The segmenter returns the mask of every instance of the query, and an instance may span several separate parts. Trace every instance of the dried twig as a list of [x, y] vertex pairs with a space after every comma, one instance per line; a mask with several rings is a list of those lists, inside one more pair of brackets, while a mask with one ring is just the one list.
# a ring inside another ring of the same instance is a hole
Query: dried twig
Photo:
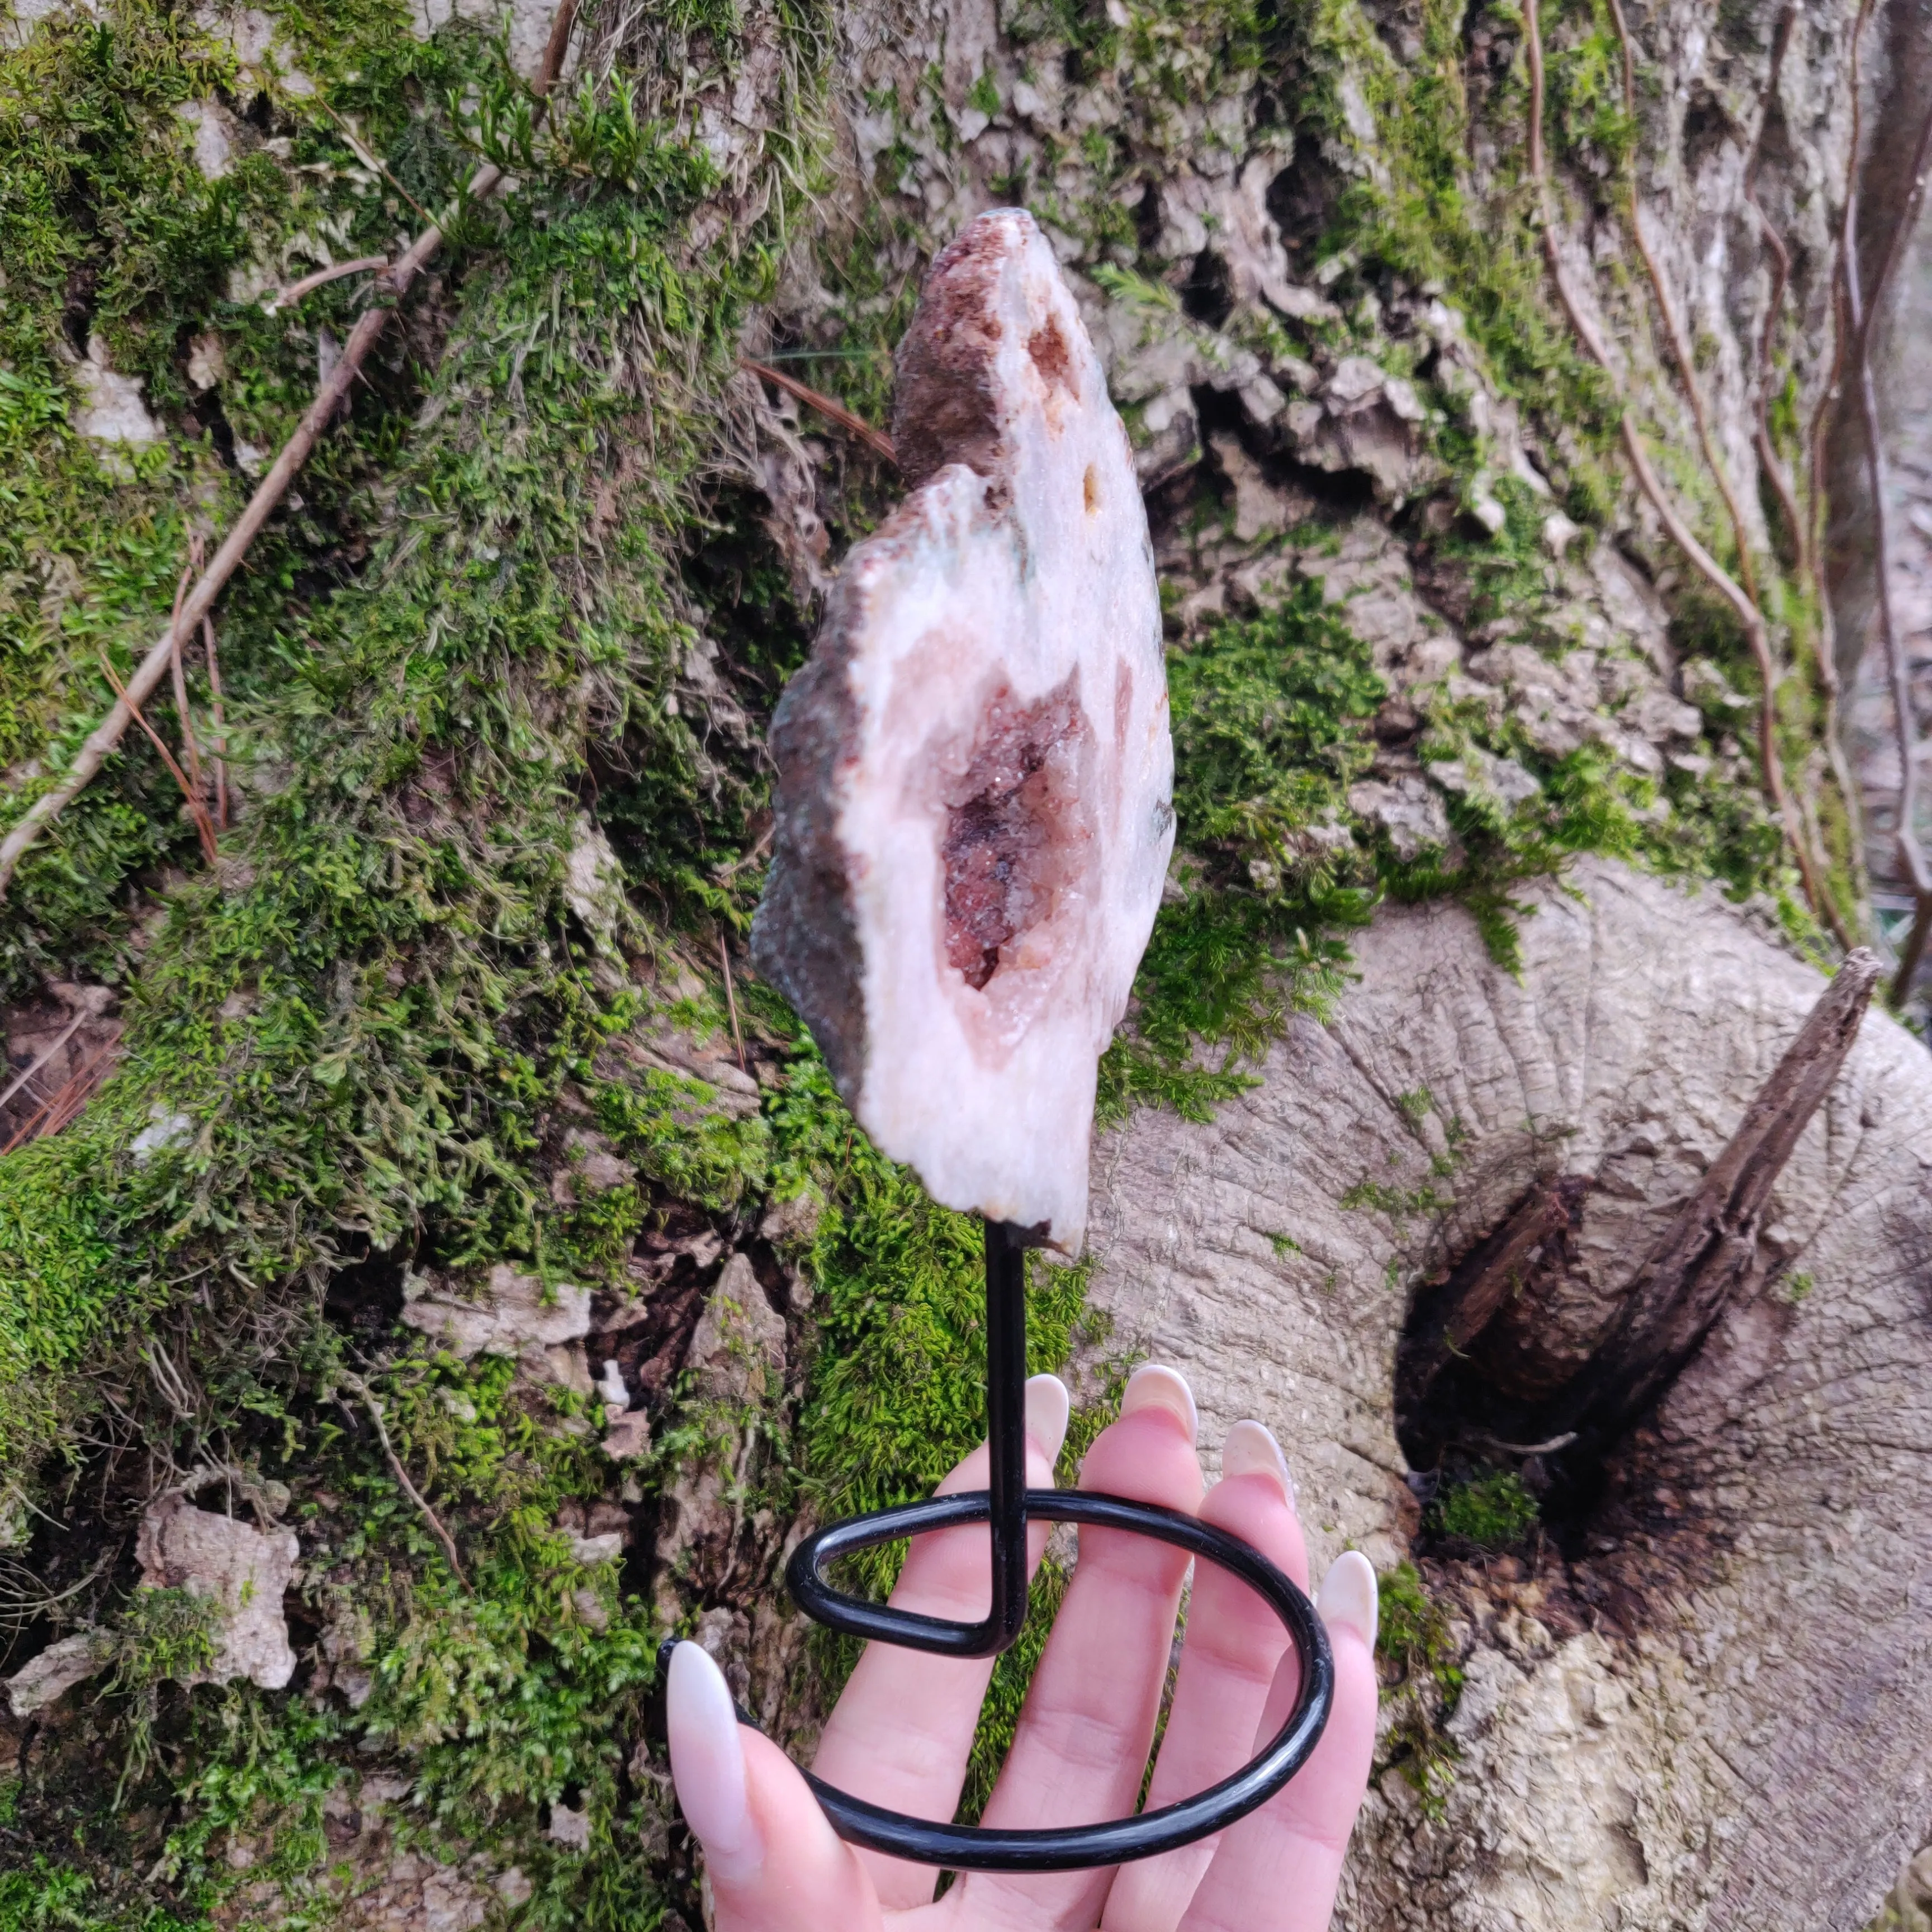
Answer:
[[1806, 1126], [1829, 1092], [1855, 1042], [1881, 970], [1876, 956], [1863, 948], [1850, 954], [1744, 1114], [1736, 1132], [1646, 1262], [1614, 1331], [1592, 1365], [1588, 1432], [1599, 1435], [1634, 1418], [1687, 1361], [1731, 1303], [1762, 1283], [1760, 1232], [1773, 1187]]
[[896, 450], [890, 437], [831, 398], [768, 364], [741, 356], [739, 365], [748, 372], [769, 382], [808, 405], [856, 436], [889, 463], [897, 464]]
[[263, 311], [272, 315], [321, 286], [352, 275], [384, 268], [389, 260], [386, 255], [374, 255], [322, 269], [277, 290], [262, 301]]
[[[344, 400], [394, 310], [388, 305], [366, 310], [351, 332], [336, 364], [321, 383], [308, 411], [262, 479], [241, 517], [184, 602], [179, 622], [190, 632], [201, 623]], [[170, 667], [175, 626], [150, 650], [112, 710], [84, 742], [64, 778], [36, 800], [0, 844], [0, 897], [3, 897], [22, 857], [56, 817], [95, 775]], [[442, 244], [443, 227], [434, 221], [377, 282], [378, 289], [398, 302]], [[542, 67], [531, 84], [540, 112], [552, 88], [574, 22], [578, 0], [560, 0]], [[469, 197], [479, 200], [494, 192], [503, 179], [503, 170], [492, 164], [479, 169], [468, 183]]]
[[380, 176], [425, 224], [433, 223], [434, 218], [398, 182], [386, 164], [366, 146], [348, 120], [318, 95], [316, 101], [342, 132], [345, 141], [364, 166]]
[[722, 926], [718, 932], [718, 945], [730, 1025], [738, 1064], [741, 1072], [748, 1072], [735, 997], [733, 971], [726, 938]]
[[[420, 1512], [442, 1546], [454, 1574], [466, 1592], [471, 1588], [452, 1536], [415, 1484], [390, 1440], [382, 1406], [368, 1384], [358, 1376], [344, 1372], [342, 1382], [361, 1398], [373, 1424], [391, 1471], [402, 1490]], [[344, 1412], [352, 1414], [344, 1402]]]
[[[1760, 751], [1766, 788], [1798, 866], [1804, 893], [1814, 914], [1828, 920], [1844, 944], [1852, 943], [1834, 904], [1823, 890], [1789, 796], [1776, 740], [1776, 672], [1767, 625], [1758, 605], [1696, 538], [1670, 501], [1641, 442], [1631, 412], [1624, 406], [1620, 436], [1635, 476], [1672, 541], [1738, 616], [1750, 646], [1764, 688], [1759, 720]], [[1616, 382], [1615, 370], [1606, 346], [1568, 282], [1558, 245], [1543, 138], [1544, 73], [1537, 0], [1525, 0], [1526, 43], [1531, 84], [1529, 114], [1529, 170], [1538, 199], [1547, 263], [1561, 302], [1586, 352]]]
[[1536, 1444], [1520, 1444], [1506, 1442], [1490, 1435], [1480, 1434], [1469, 1438], [1477, 1444], [1507, 1454], [1528, 1457], [1552, 1454], [1571, 1445], [1578, 1438], [1576, 1431], [1564, 1431]]

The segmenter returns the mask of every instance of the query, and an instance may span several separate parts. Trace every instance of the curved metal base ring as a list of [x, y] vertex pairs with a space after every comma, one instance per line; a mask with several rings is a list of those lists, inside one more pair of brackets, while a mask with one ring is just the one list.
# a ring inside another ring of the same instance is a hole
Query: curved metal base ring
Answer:
[[[1153, 1536], [1220, 1566], [1253, 1588], [1282, 1620], [1300, 1660], [1300, 1683], [1294, 1707], [1270, 1743], [1244, 1767], [1194, 1796], [1131, 1819], [1046, 1829], [987, 1829], [910, 1818], [857, 1799], [806, 1774], [838, 1834], [851, 1842], [909, 1861], [953, 1869], [1042, 1872], [1106, 1866], [1159, 1854], [1219, 1831], [1268, 1800], [1304, 1765], [1324, 1730], [1332, 1702], [1334, 1667], [1324, 1626], [1308, 1597], [1286, 1574], [1246, 1542], [1178, 1511], [1082, 1490], [1025, 1490], [1024, 1518], [1078, 1523]], [[915, 1534], [992, 1520], [989, 1492], [962, 1492], [874, 1513], [825, 1529], [799, 1547], [788, 1566], [788, 1582], [800, 1608], [824, 1625], [871, 1640], [957, 1657], [988, 1655], [1006, 1647], [1013, 1633], [998, 1628], [997, 1616], [976, 1626], [895, 1610], [838, 1592], [824, 1581], [823, 1566], [836, 1558]]]

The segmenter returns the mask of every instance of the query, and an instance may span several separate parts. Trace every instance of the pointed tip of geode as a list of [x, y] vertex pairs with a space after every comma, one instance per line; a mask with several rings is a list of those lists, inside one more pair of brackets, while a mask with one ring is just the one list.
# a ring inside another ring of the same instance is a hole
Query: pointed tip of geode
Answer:
[[1096, 1064], [1120, 1017], [1157, 906], [1172, 837], [1172, 773], [1158, 595], [1131, 450], [1079, 314], [1042, 234], [1023, 210], [982, 214], [936, 260], [900, 353], [894, 436], [913, 490], [882, 527], [846, 559], [808, 666], [791, 682], [772, 724], [778, 820], [773, 870], [753, 929], [754, 957], [812, 1028], [842, 1094], [884, 1153], [912, 1164], [940, 1202], [1033, 1228], [1070, 1251], [1082, 1240]]

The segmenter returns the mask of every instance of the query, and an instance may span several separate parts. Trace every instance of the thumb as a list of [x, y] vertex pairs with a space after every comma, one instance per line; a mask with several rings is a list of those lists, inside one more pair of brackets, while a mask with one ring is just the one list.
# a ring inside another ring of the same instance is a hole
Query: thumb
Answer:
[[832, 1925], [856, 1932], [879, 1932], [881, 1912], [871, 1880], [856, 1855], [838, 1838], [800, 1773], [773, 1743], [737, 1720], [728, 1687], [714, 1661], [700, 1645], [686, 1640], [672, 1651], [667, 1684], [668, 1732], [673, 1774], [684, 1819], [702, 1848], [716, 1904], [717, 1932], [820, 1932]]

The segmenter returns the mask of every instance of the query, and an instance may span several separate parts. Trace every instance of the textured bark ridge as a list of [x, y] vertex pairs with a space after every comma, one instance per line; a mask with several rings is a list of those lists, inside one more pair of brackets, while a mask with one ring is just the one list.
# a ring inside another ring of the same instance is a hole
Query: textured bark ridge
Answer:
[[882, 1150], [914, 1166], [940, 1201], [1034, 1228], [1063, 1250], [1078, 1250], [1084, 1225], [1088, 1139], [1098, 1058], [1120, 1016], [1159, 900], [1172, 841], [1172, 758], [1154, 566], [1130, 448], [1078, 312], [1039, 230], [1024, 212], [999, 209], [978, 218], [936, 262], [901, 353], [894, 440], [916, 489], [842, 570], [811, 662], [788, 689], [772, 730], [779, 775], [776, 863], [753, 935], [757, 959], [811, 1024], [842, 1092]]
[[[1700, 1350], [1556, 1509], [1534, 1558], [1425, 1562], [1464, 1675], [1442, 1711], [1444, 1765], [1430, 1804], [1394, 1768], [1372, 1789], [1338, 1924], [1358, 1928], [1858, 1928], [1922, 1831], [1932, 1781], [1917, 1733], [1932, 1674], [1912, 1607], [1932, 1581], [1932, 1342], [1924, 1301], [1932, 1248], [1932, 1067], [1907, 1033], [1869, 1014], [1759, 1210], [1748, 1268]], [[1360, 981], [1328, 1028], [1305, 1019], [1268, 1061], [1264, 1083], [1204, 1126], [1144, 1113], [1096, 1150], [1095, 1301], [1114, 1318], [1108, 1346], [1177, 1363], [1192, 1378], [1209, 1445], [1245, 1415], [1267, 1420], [1289, 1445], [1317, 1567], [1352, 1544], [1387, 1568], [1410, 1552], [1419, 1520], [1392, 1389], [1414, 1292], [1463, 1264], [1465, 1283], [1506, 1281], [1562, 1333], [1640, 1305], [1647, 1264], [1755, 1133], [1782, 1064], [1856, 1002], [1857, 967], [1834, 988], [1762, 939], [1724, 903], [1595, 862], [1579, 868], [1581, 902], [1550, 889], [1526, 925], [1520, 982], [1491, 964], [1467, 915], [1449, 907], [1389, 914], [1363, 938]]]

